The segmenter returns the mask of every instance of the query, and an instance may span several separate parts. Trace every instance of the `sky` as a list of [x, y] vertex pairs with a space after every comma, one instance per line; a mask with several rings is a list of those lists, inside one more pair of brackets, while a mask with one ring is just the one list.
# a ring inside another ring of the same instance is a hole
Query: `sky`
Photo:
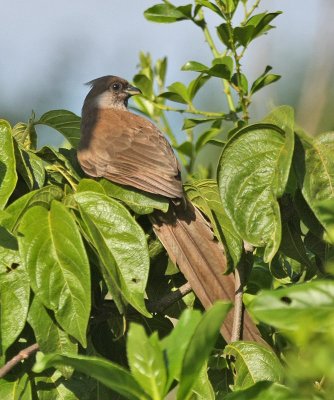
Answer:
[[[179, 69], [188, 59], [208, 63], [209, 52], [199, 29], [188, 22], [172, 24], [158, 24], [146, 21], [143, 15], [144, 10], [158, 2], [150, 0], [58, 0], [54, 2], [43, 0], [1, 0], [0, 49], [0, 116], [14, 122], [27, 120], [33, 109], [38, 116], [51, 109], [65, 108], [79, 114], [87, 89], [84, 83], [102, 75], [118, 75], [130, 80], [135, 75], [139, 51], [151, 52], [153, 60], [167, 55], [169, 62], [167, 80], [169, 84], [177, 80], [188, 81], [189, 77]], [[319, 53], [319, 31], [324, 31], [327, 18], [333, 17], [329, 0], [262, 0], [261, 10], [266, 9], [271, 11], [282, 10], [283, 14], [274, 23], [277, 27], [251, 47], [242, 65], [250, 77], [256, 78], [268, 64], [274, 67], [273, 72], [283, 76], [282, 80], [260, 93], [253, 106], [254, 115], [261, 115], [274, 104], [300, 103], [301, 94], [305, 87], [304, 79], [309, 69], [322, 62]], [[323, 52], [333, 54], [330, 38], [326, 36], [327, 46]], [[174, 5], [186, 4], [187, 0], [175, 0]], [[209, 20], [213, 25], [217, 22], [213, 15]]]

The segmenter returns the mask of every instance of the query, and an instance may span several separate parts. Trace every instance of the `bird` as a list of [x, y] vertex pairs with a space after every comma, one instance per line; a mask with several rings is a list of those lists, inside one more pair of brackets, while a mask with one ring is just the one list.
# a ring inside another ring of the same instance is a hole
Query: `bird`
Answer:
[[[88, 82], [91, 88], [84, 101], [82, 109], [81, 136], [77, 151], [77, 158], [85, 174], [94, 178], [104, 178], [127, 187], [162, 196], [169, 200], [169, 208], [166, 213], [156, 210], [150, 216], [154, 231], [166, 250], [170, 258], [183, 274], [204, 308], [208, 308], [217, 300], [234, 300], [236, 291], [234, 274], [226, 274], [227, 259], [223, 244], [216, 239], [209, 222], [188, 198], [183, 188], [180, 165], [170, 144], [164, 135], [152, 121], [128, 110], [128, 101], [131, 96], [142, 94], [140, 90], [124, 79], [113, 75], [107, 75]], [[263, 341], [257, 327], [246, 311], [243, 320], [243, 339], [258, 342]], [[229, 312], [221, 328], [221, 332], [226, 342], [231, 341], [233, 322], [233, 313]]]

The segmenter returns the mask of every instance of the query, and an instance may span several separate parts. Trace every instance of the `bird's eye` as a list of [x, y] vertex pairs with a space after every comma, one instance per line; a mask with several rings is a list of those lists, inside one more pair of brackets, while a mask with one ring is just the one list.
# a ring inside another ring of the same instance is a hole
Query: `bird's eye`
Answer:
[[114, 83], [113, 85], [112, 83], [112, 88], [115, 92], [116, 91], [120, 90], [121, 86], [121, 84], [119, 83]]

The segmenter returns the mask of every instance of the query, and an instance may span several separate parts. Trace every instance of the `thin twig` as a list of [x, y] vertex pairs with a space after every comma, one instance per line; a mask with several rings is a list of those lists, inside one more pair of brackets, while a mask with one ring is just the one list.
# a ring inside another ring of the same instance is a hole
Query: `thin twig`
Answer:
[[10, 360], [2, 367], [0, 369], [0, 378], [2, 378], [6, 375], [18, 364], [22, 361], [28, 358], [39, 350], [39, 345], [36, 343], [22, 350]]
[[241, 339], [242, 334], [243, 318], [243, 309], [244, 311], [243, 304], [243, 266], [240, 262], [235, 271], [235, 293], [234, 312], [232, 332], [231, 338], [231, 342], [237, 341]]
[[153, 303], [150, 308], [152, 312], [156, 312], [160, 313], [176, 302], [180, 300], [186, 295], [192, 291], [192, 289], [189, 283], [187, 282], [176, 290], [171, 292], [165, 296], [161, 298], [158, 302]]

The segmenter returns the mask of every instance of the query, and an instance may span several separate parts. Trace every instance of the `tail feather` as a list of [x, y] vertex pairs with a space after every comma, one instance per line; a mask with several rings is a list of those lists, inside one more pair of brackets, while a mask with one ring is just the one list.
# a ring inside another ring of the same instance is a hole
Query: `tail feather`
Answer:
[[[152, 217], [153, 226], [156, 233], [162, 243], [166, 249], [171, 259], [180, 269], [190, 284], [193, 290], [205, 308], [209, 307], [216, 301], [220, 299], [233, 301], [235, 296], [235, 282], [233, 274], [223, 275], [226, 269], [227, 261], [223, 245], [216, 240], [209, 224], [204, 218], [200, 212], [192, 203], [188, 202], [186, 208], [182, 205], [171, 205], [169, 210], [166, 214], [156, 211]], [[246, 312], [244, 318], [243, 335], [243, 339], [253, 341], [264, 342], [256, 326]], [[233, 309], [227, 316], [220, 331], [228, 343], [232, 335], [233, 317]]]

